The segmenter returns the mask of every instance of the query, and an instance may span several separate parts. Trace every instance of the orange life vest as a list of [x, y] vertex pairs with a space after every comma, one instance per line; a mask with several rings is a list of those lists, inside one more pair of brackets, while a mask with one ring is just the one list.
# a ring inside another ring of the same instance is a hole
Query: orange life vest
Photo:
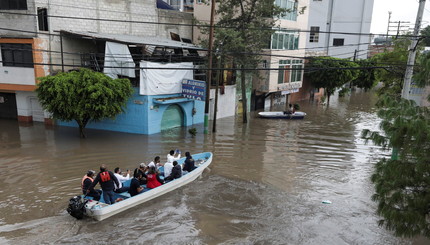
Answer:
[[93, 179], [92, 178], [87, 176], [88, 175], [84, 175], [84, 177], [82, 179], [81, 183], [81, 187], [83, 190], [84, 182], [86, 179], [90, 179], [92, 183], [93, 181]]
[[106, 182], [111, 180], [111, 179], [110, 175], [108, 171], [104, 171], [106, 172], [101, 172], [100, 174], [100, 178], [101, 182]]

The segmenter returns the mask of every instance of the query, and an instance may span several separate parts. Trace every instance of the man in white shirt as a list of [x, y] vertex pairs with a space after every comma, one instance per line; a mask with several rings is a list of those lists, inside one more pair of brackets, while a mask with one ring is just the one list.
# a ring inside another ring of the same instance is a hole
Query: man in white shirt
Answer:
[[164, 166], [164, 177], [168, 177], [171, 173], [174, 166], [173, 167], [173, 162], [169, 162], [169, 161], [165, 163]]
[[148, 167], [153, 167], [157, 168], [160, 164], [160, 157], [158, 156], [157, 155], [154, 159], [154, 161], [151, 161], [148, 165]]
[[176, 157], [175, 155], [175, 151], [173, 150], [171, 150], [169, 154], [167, 156], [167, 162], [169, 162], [173, 164], [173, 161], [176, 161], [180, 159], [181, 158], [181, 154], [179, 153], [182, 153], [178, 150], [176, 150]]
[[130, 179], [130, 172], [131, 171], [127, 170], [127, 175], [124, 177], [121, 172], [121, 169], [118, 167], [117, 166], [114, 170], [114, 174], [117, 179], [118, 179], [119, 185], [118, 187], [115, 183], [115, 192], [118, 193], [127, 192], [129, 189], [129, 187], [123, 186], [123, 183], [128, 180]]

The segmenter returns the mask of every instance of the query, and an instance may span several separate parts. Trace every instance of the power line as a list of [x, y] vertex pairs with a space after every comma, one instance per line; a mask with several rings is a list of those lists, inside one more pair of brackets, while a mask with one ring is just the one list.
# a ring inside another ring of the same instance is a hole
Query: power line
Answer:
[[[372, 42], [367, 42], [369, 43], [360, 43], [348, 44], [341, 46], [333, 46], [335, 45], [329, 46], [309, 47], [300, 48], [291, 50], [275, 49], [270, 49], [277, 51], [277, 50], [282, 51], [289, 51], [304, 50], [323, 49], [328, 47], [332, 49], [332, 50], [337, 48], [341, 49], [342, 48], [351, 46], [368, 45], [372, 44]], [[47, 33], [32, 31], [22, 30], [18, 29], [4, 28], [0, 28], [0, 30], [4, 30], [11, 31], [29, 33], [36, 34], [40, 34], [44, 35], [61, 37], [65, 37], [65, 36], [58, 34]]]
[[[314, 60], [323, 59], [328, 62], [353, 62], [355, 61], [345, 59], [337, 60], [325, 59], [326, 56], [300, 56], [286, 55], [274, 54], [260, 53], [256, 53], [246, 52], [248, 53], [240, 52], [221, 52], [221, 54], [226, 55], [236, 55], [236, 54], [248, 56], [267, 56], [281, 58], [288, 58], [305, 60], [310, 59]], [[127, 54], [110, 54], [106, 56], [105, 53], [94, 53], [88, 52], [90, 53], [76, 52], [63, 52], [63, 54], [70, 55], [88, 56], [92, 55], [116, 58], [124, 58], [131, 57]], [[61, 51], [57, 51], [41, 49], [12, 48], [2, 48], [5, 50], [10, 50], [29, 51], [40, 52], [53, 53], [56, 55], [61, 55]], [[133, 54], [130, 56], [145, 59], [158, 58], [162, 58], [164, 57], [152, 57], [147, 55]], [[404, 63], [380, 63], [379, 64], [384, 65], [403, 66], [407, 65]], [[349, 52], [336, 55], [344, 55], [356, 53], [355, 52]], [[69, 60], [73, 61], [77, 59], [67, 58], [63, 58], [63, 60]], [[359, 50], [356, 52], [363, 52], [367, 50]], [[166, 55], [164, 58], [168, 58], [170, 56]], [[179, 58], [183, 56], [175, 56]], [[77, 60], [82, 62], [82, 59]], [[174, 53], [171, 55], [175, 57]], [[274, 62], [270, 64], [275, 64], [275, 62]], [[200, 62], [196, 60], [195, 62]]]
[[[175, 23], [163, 22], [141, 21], [128, 20], [112, 19], [92, 18], [88, 17], [64, 16], [58, 15], [46, 15], [46, 17], [51, 18], [74, 19], [93, 21], [115, 22], [126, 23], [143, 24], [162, 25], [185, 26], [195, 27], [210, 28], [210, 25], [193, 24]], [[347, 32], [319, 31], [319, 33], [335, 34], [350, 35], [357, 35], [366, 36], [381, 35], [388, 36], [385, 34], [365, 33], [353, 32]], [[280, 27], [275, 27], [265, 28], [259, 27], [261, 28], [246, 28], [244, 29], [253, 30], [287, 30], [299, 32], [311, 32], [311, 30], [291, 29], [284, 28]], [[0, 11], [0, 14], [20, 15], [29, 16], [33, 16], [37, 17], [37, 14]], [[236, 29], [236, 26], [224, 26], [214, 25], [214, 28], [232, 29]], [[403, 37], [421, 37], [425, 38], [428, 36], [419, 36], [421, 35], [416, 36], [405, 34], [404, 33]], [[387, 35], [390, 36], [398, 36], [396, 35]]]

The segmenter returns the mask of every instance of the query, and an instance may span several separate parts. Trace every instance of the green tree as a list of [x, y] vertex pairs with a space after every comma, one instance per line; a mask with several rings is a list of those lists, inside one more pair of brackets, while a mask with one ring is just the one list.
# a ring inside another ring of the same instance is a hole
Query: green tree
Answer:
[[[417, 64], [416, 68], [414, 68], [415, 73], [413, 77], [413, 80], [416, 85], [420, 87], [426, 87], [424, 86], [430, 85], [430, 53], [422, 53], [417, 59]], [[427, 99], [430, 100], [430, 97]]]
[[73, 71], [39, 78], [40, 82], [36, 90], [40, 102], [44, 109], [50, 113], [54, 119], [69, 121], [75, 120], [79, 126], [80, 137], [85, 138], [84, 129], [89, 121], [98, 121], [107, 118], [113, 118], [123, 111], [127, 101], [133, 92], [129, 79], [113, 79], [102, 73], [95, 72], [91, 70], [82, 68], [78, 71]]
[[372, 88], [376, 85], [377, 82], [376, 77], [376, 69], [372, 68], [376, 66], [376, 62], [372, 59], [364, 59], [362, 60], [358, 60], [355, 62], [359, 65], [358, 66], [364, 68], [359, 70], [357, 78], [353, 80], [352, 85], [362, 89], [368, 90]]
[[[222, 45], [222, 52], [230, 54], [236, 66], [240, 68], [241, 86], [243, 113], [243, 123], [247, 122], [247, 113], [246, 88], [248, 87], [246, 83], [246, 74], [248, 70], [257, 67], [261, 60], [261, 56], [255, 55], [249, 55], [246, 53], [260, 53], [263, 49], [268, 48], [268, 43], [270, 43], [271, 36], [274, 31], [275, 23], [274, 16], [279, 16], [283, 13], [294, 11], [298, 9], [283, 9], [275, 5], [273, 1], [249, 0], [231, 0], [227, 1], [221, 0], [217, 0], [217, 12], [218, 22], [216, 25], [215, 35], [218, 45]], [[258, 73], [253, 71], [254, 76]]]
[[429, 47], [430, 45], [430, 25], [427, 26], [420, 31], [421, 36], [425, 36], [423, 40], [423, 42], [424, 46]]
[[[376, 55], [372, 58], [378, 66], [383, 66], [387, 68], [382, 69], [378, 69], [376, 73], [376, 80], [382, 83], [382, 87], [378, 91], [379, 95], [387, 94], [396, 97], [400, 97], [401, 95], [405, 73], [408, 56], [408, 51], [410, 43], [410, 40], [405, 38], [400, 38], [393, 41], [393, 50], [387, 50], [384, 52]], [[418, 52], [417, 57], [418, 58], [420, 54]], [[417, 47], [420, 49], [422, 47]]]
[[334, 93], [337, 88], [339, 88], [348, 82], [352, 81], [357, 78], [359, 72], [357, 68], [358, 66], [356, 63], [346, 59], [335, 58], [331, 57], [319, 57], [317, 58], [311, 59], [307, 65], [307, 69], [312, 70], [307, 75], [313, 85], [317, 88], [324, 88], [325, 92], [327, 96], [327, 104], [330, 100], [330, 96]]
[[397, 160], [384, 158], [377, 163], [371, 179], [375, 186], [375, 193], [371, 198], [378, 203], [377, 213], [384, 218], [378, 223], [400, 236], [409, 237], [420, 235], [430, 238], [430, 114], [429, 108], [416, 106], [413, 101], [385, 95], [379, 99], [378, 106], [383, 108], [377, 113], [382, 120], [380, 127], [382, 132], [363, 131], [362, 136], [366, 141], [371, 140], [375, 144], [381, 146], [385, 149], [398, 149], [399, 159]]

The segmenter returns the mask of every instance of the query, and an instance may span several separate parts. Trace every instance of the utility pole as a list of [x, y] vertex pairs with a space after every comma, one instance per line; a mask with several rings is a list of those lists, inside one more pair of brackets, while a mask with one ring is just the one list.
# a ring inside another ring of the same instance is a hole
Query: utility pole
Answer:
[[409, 53], [406, 70], [404, 80], [402, 94], [402, 98], [409, 99], [409, 95], [411, 82], [413, 73], [413, 67], [415, 63], [416, 51], [419, 39], [418, 37], [422, 21], [424, 9], [425, 7], [425, 0], [419, 0], [419, 7], [416, 20], [411, 44], [409, 48]]
[[388, 19], [387, 29], [386, 40], [385, 46], [388, 46], [388, 38], [390, 26], [391, 14], [393, 13], [390, 11], [388, 11], [389, 16]]
[[[412, 42], [409, 48], [409, 53], [406, 70], [404, 80], [402, 92], [402, 98], [407, 99], [409, 99], [410, 86], [412, 78], [413, 72], [413, 66], [415, 62], [416, 50], [416, 48], [418, 44], [418, 36], [422, 20], [424, 10], [425, 6], [425, 0], [419, 0], [419, 7], [415, 24], [415, 27], [413, 33]], [[394, 147], [392, 152], [391, 159], [394, 160], [398, 160], [398, 149]]]
[[[218, 65], [217, 66], [218, 69], [216, 77], [216, 82], [215, 99], [214, 110], [213, 115], [214, 115], [213, 119], [213, 123], [212, 132], [216, 132], [217, 115], [218, 105], [218, 100], [219, 86], [220, 76], [223, 71], [221, 68], [222, 62], [222, 54], [219, 54], [219, 52], [217, 52]], [[216, 51], [220, 51], [222, 50], [218, 50]]]
[[211, 8], [210, 21], [209, 42], [208, 53], [209, 51], [208, 60], [208, 67], [206, 89], [205, 109], [204, 126], [204, 133], [208, 135], [209, 121], [209, 112], [210, 90], [212, 78], [212, 60], [213, 46], [214, 26], [215, 4], [215, 0], [211, 0]]

